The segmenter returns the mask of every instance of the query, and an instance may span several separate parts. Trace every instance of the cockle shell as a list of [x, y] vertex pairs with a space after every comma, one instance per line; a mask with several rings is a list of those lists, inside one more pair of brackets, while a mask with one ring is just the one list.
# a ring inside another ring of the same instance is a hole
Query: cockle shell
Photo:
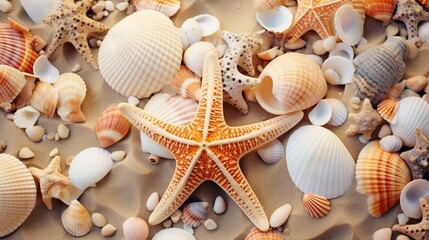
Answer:
[[8, 103], [13, 101], [18, 95], [24, 87], [27, 81], [26, 80], [23, 74], [19, 71], [13, 68], [6, 65], [0, 65], [0, 103]]
[[392, 135], [384, 137], [381, 139], [380, 140], [380, 146], [384, 151], [389, 152], [396, 152], [400, 150], [402, 146], [402, 142], [400, 138], [396, 136]]
[[0, 237], [4, 237], [19, 227], [26, 219], [30, 214], [34, 207], [36, 202], [36, 186], [30, 171], [28, 169], [22, 162], [13, 156], [8, 154], [0, 154], [0, 233]]
[[96, 121], [94, 126], [94, 130], [98, 138], [99, 143], [101, 148], [105, 148], [110, 146], [117, 142], [125, 136], [128, 132], [130, 128], [131, 124], [119, 111], [117, 105], [112, 105], [103, 111]]
[[261, 82], [255, 88], [255, 93], [259, 104], [267, 111], [274, 114], [284, 114], [305, 109], [314, 105], [322, 99], [327, 94], [327, 85], [320, 67], [316, 63], [306, 56], [302, 54], [290, 52], [278, 57], [267, 65], [259, 77]]
[[40, 114], [37, 110], [30, 106], [27, 106], [18, 110], [17, 110], [13, 116], [13, 120], [15, 125], [20, 128], [27, 128], [32, 126], [36, 123], [40, 116]]
[[[116, 24], [111, 28], [100, 46], [98, 59], [99, 63], [100, 71], [106, 82], [117, 92], [125, 96], [133, 96], [140, 99], [145, 98], [158, 91], [168, 83], [169, 83], [179, 69], [182, 58], [182, 46], [178, 31], [169, 18], [158, 12], [150, 10], [144, 10], [135, 13], [125, 18]], [[128, 30], [133, 28], [133, 32]]]
[[275, 8], [281, 6], [285, 3], [285, 0], [253, 0], [253, 6], [256, 11], [263, 10], [267, 10]]
[[400, 197], [400, 205], [402, 210], [405, 215], [411, 218], [418, 219], [422, 218], [422, 212], [419, 203], [419, 199], [423, 197], [427, 199], [429, 191], [429, 181], [422, 179], [417, 179], [408, 183], [402, 190]]
[[284, 204], [278, 208], [271, 214], [269, 222], [270, 222], [270, 226], [274, 228], [279, 227], [285, 223], [289, 217], [291, 213], [292, 209], [292, 206], [289, 204]]
[[107, 150], [100, 148], [96, 147], [92, 147], [84, 150], [78, 153], [75, 157], [71, 164], [69, 171], [69, 177], [72, 184], [77, 188], [81, 190], [84, 190], [89, 187], [94, 185], [108, 174], [113, 167], [114, 163], [110, 156], [111, 154]]
[[383, 100], [377, 107], [377, 111], [381, 117], [387, 121], [387, 122], [395, 124], [397, 121], [396, 112], [397, 112], [399, 108], [399, 104], [398, 100], [394, 99], [385, 99], [387, 100]]
[[45, 136], [46, 131], [43, 127], [39, 126], [34, 126], [27, 128], [25, 131], [28, 137], [34, 142], [40, 142], [43, 138], [44, 134]]
[[271, 229], [269, 231], [263, 232], [258, 229], [259, 228], [254, 227], [249, 233], [246, 237], [245, 240], [284, 240], [283, 236], [278, 232]]
[[292, 24], [293, 19], [293, 15], [291, 11], [287, 8], [286, 7], [282, 5], [271, 9], [261, 10], [260, 10], [256, 12], [256, 18], [259, 24], [267, 30], [271, 32], [277, 33], [281, 33], [289, 29]]
[[56, 108], [58, 101], [58, 89], [54, 87], [50, 84], [45, 82], [39, 81], [36, 85], [36, 86], [30, 99], [29, 102], [30, 105], [43, 114], [50, 117], [53, 117], [55, 113]]
[[398, 153], [388, 153], [381, 148], [378, 141], [372, 141], [363, 148], [359, 154], [356, 166], [356, 177], [357, 183], [356, 190], [360, 193], [365, 195], [368, 197], [367, 202], [369, 213], [375, 217], [380, 217], [383, 215], [398, 202], [402, 190], [407, 183], [411, 181], [411, 173], [406, 163], [400, 157]]
[[135, 240], [137, 239], [142, 240], [146, 240], [148, 237], [149, 233], [149, 229], [147, 224], [143, 219], [136, 217], [131, 217], [124, 221], [122, 225], [124, 234], [124, 240]]
[[338, 9], [335, 14], [334, 23], [337, 36], [345, 43], [351, 46], [358, 44], [363, 34], [363, 29], [364, 22], [359, 14], [359, 12], [353, 9], [352, 5], [344, 5]]
[[392, 234], [392, 229], [390, 228], [384, 228], [377, 230], [373, 235], [373, 239], [376, 240], [391, 240]]
[[273, 164], [278, 162], [283, 158], [284, 154], [284, 149], [282, 143], [277, 139], [275, 139], [270, 142], [257, 149], [257, 153], [266, 164]]
[[185, 98], [190, 98], [199, 101], [201, 97], [201, 78], [190, 70], [185, 66], [181, 65], [179, 70], [176, 74], [172, 80], [171, 84], [175, 90], [178, 94]]
[[343, 124], [346, 120], [348, 116], [347, 108], [346, 107], [343, 102], [337, 99], [331, 98], [326, 98], [328, 99], [324, 99], [324, 101], [327, 101], [331, 107], [332, 111], [332, 115], [330, 120], [329, 120], [328, 124], [334, 126], [339, 126]]
[[168, 229], [164, 229], [156, 233], [152, 239], [153, 240], [172, 240], [170, 239], [179, 240], [196, 240], [196, 238], [190, 233], [182, 229], [178, 228], [166, 228]]
[[334, 71], [334, 72], [338, 74], [338, 81], [333, 81], [329, 79], [331, 78], [326, 78], [326, 75], [325, 76], [327, 82], [332, 85], [344, 85], [349, 83], [352, 81], [353, 75], [355, 68], [352, 62], [340, 56], [331, 56], [325, 60], [322, 65], [322, 71], [326, 74], [326, 71], [330, 69]]
[[314, 194], [305, 194], [303, 198], [303, 202], [304, 208], [307, 212], [308, 214], [314, 218], [322, 218], [326, 216], [329, 212], [331, 208], [329, 200], [325, 197]]
[[353, 181], [355, 164], [353, 158], [345, 146], [337, 136], [327, 129], [312, 125], [302, 127], [297, 130], [290, 136], [286, 149], [286, 157], [287, 167], [292, 180], [299, 190], [305, 193], [311, 193], [323, 196], [329, 199], [338, 197], [345, 193], [351, 185]]
[[169, 17], [173, 16], [180, 8], [180, 0], [132, 0], [132, 2], [136, 8], [137, 12], [145, 9], [149, 9], [157, 11], [162, 13]]
[[190, 227], [197, 227], [201, 225], [205, 220], [207, 220], [209, 204], [206, 202], [194, 202], [189, 204], [188, 204], [184, 207], [182, 216], [182, 220], [184, 224]]
[[76, 237], [84, 236], [91, 230], [92, 224], [92, 220], [90, 215], [87, 209], [77, 200], [73, 200], [69, 206], [62, 214], [61, 219], [64, 229], [70, 234]]
[[61, 74], [58, 81], [54, 83], [54, 87], [58, 90], [58, 95], [57, 112], [61, 119], [66, 121], [77, 122], [85, 122], [85, 117], [81, 110], [81, 105], [86, 95], [86, 87], [85, 83], [82, 78], [78, 75], [74, 73], [65, 73]]
[[382, 21], [384, 25], [387, 25], [390, 21], [392, 17], [396, 4], [396, 0], [362, 0], [365, 6], [366, 14], [371, 17], [376, 19]]
[[202, 77], [203, 67], [204, 60], [208, 53], [211, 52], [215, 52], [217, 51], [214, 45], [208, 42], [202, 41], [195, 43], [188, 47], [184, 53], [183, 58], [184, 63], [188, 69], [189, 69], [200, 77]]
[[34, 22], [38, 24], [42, 23], [44, 18], [52, 12], [56, 10], [62, 3], [65, 0], [20, 0], [22, 6], [29, 16], [33, 21]]

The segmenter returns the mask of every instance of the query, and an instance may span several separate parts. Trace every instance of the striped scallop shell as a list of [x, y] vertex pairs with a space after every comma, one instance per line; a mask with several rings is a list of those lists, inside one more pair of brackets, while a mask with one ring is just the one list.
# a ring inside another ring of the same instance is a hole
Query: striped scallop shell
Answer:
[[322, 71], [316, 63], [306, 56], [302, 54], [289, 52], [276, 58], [266, 66], [259, 77], [261, 83], [255, 86], [255, 93], [259, 104], [267, 111], [274, 114], [284, 114], [309, 108], [319, 102], [327, 94], [327, 85]]
[[34, 207], [36, 202], [36, 186], [30, 171], [28, 169], [23, 163], [12, 155], [4, 154], [0, 154], [0, 233], [0, 237], [4, 237], [19, 227], [26, 219], [30, 214]]
[[256, 11], [273, 9], [274, 8], [278, 7], [284, 4], [285, 2], [285, 0], [254, 0], [253, 3], [254, 8]]
[[416, 0], [416, 2], [421, 3], [419, 4], [426, 6], [424, 7], [429, 8], [429, 0]]
[[381, 117], [387, 121], [387, 122], [396, 124], [395, 123], [397, 122], [397, 118], [395, 118], [395, 116], [399, 106], [398, 100], [394, 99], [385, 99], [387, 100], [383, 100], [377, 107], [377, 111]]
[[126, 220], [122, 224], [124, 236], [124, 240], [132, 240], [139, 239], [144, 240], [148, 239], [149, 231], [148, 225], [147, 224], [143, 219], [136, 217], [131, 217]]
[[356, 190], [360, 193], [365, 195], [368, 197], [367, 202], [369, 213], [375, 217], [380, 217], [384, 214], [399, 201], [401, 192], [407, 183], [411, 181], [411, 174], [406, 163], [401, 158], [398, 153], [388, 153], [381, 148], [378, 141], [373, 141], [366, 145], [359, 154], [356, 166], [356, 177], [357, 183]]
[[173, 16], [180, 8], [180, 0], [132, 0], [132, 2], [138, 11], [147, 9], [148, 10], [154, 10], [162, 13], [169, 17]]
[[30, 139], [31, 140], [34, 142], [40, 142], [43, 138], [44, 134], [45, 136], [46, 130], [41, 126], [33, 126], [28, 128], [27, 129], [26, 127], [25, 132]]
[[203, 222], [207, 220], [209, 204], [206, 202], [194, 202], [189, 204], [188, 204], [184, 207], [182, 217], [181, 217], [184, 224], [190, 227], [196, 227], [200, 226]]
[[55, 113], [56, 108], [58, 101], [58, 90], [50, 84], [45, 82], [40, 81], [37, 83], [29, 102], [29, 104], [35, 108], [37, 110], [43, 114], [50, 117], [53, 117]]
[[[377, 230], [373, 235], [373, 240], [391, 240], [392, 238], [392, 229], [390, 228], [384, 228]], [[395, 239], [399, 240], [401, 239], [397, 238]]]
[[19, 71], [13, 68], [6, 65], [0, 65], [0, 103], [8, 103], [13, 101], [18, 95], [24, 87], [25, 86], [27, 81], [26, 80], [23, 74]]
[[303, 203], [304, 207], [308, 214], [314, 218], [322, 218], [326, 216], [329, 212], [331, 208], [329, 200], [325, 197], [314, 194], [305, 194], [303, 198]]
[[65, 0], [20, 0], [22, 6], [29, 16], [33, 21], [34, 22], [38, 24], [42, 23], [44, 18], [52, 12], [56, 10], [62, 3]]
[[178, 228], [169, 228], [161, 230], [160, 231], [156, 233], [152, 239], [153, 240], [173, 240], [171, 239], [178, 240], [196, 240], [196, 238], [190, 233], [182, 229]]
[[269, 231], [263, 232], [258, 229], [259, 228], [254, 227], [249, 233], [246, 237], [245, 240], [281, 240], [285, 239], [283, 237], [280, 233], [275, 231], [271, 229]]
[[8, 24], [4, 23], [0, 23], [0, 52], [3, 54], [0, 54], [0, 64], [8, 65], [21, 71], [29, 73], [33, 73], [33, 65], [39, 54], [32, 49], [31, 43], [33, 36], [29, 32], [29, 30], [21, 26], [9, 18]]
[[92, 220], [90, 215], [87, 209], [77, 200], [73, 200], [70, 204], [68, 208], [62, 213], [61, 219], [63, 226], [68, 233], [76, 237], [84, 236], [91, 230], [92, 226]]
[[37, 110], [30, 106], [27, 106], [18, 110], [17, 110], [13, 116], [13, 120], [15, 125], [20, 128], [27, 128], [32, 126], [36, 123], [40, 116], [40, 114]]
[[405, 86], [405, 81], [401, 81], [400, 83], [397, 83], [392, 86], [387, 93], [387, 98], [391, 99], [395, 99], [399, 98], [404, 90]]
[[366, 14], [371, 17], [381, 21], [385, 24], [389, 23], [392, 17], [396, 4], [396, 0], [362, 0], [365, 6]]
[[277, 139], [275, 139], [270, 142], [257, 149], [257, 153], [266, 164], [273, 164], [278, 162], [283, 158], [284, 154], [284, 149], [282, 143]]
[[190, 98], [199, 101], [201, 97], [201, 78], [190, 70], [185, 66], [181, 65], [179, 70], [174, 77], [171, 83], [176, 92], [181, 96], [185, 98]]
[[60, 75], [59, 80], [55, 82], [54, 86], [58, 91], [58, 95], [57, 112], [61, 119], [66, 121], [77, 122], [85, 122], [85, 117], [81, 110], [81, 105], [86, 95], [86, 87], [85, 83], [82, 78], [78, 75], [74, 73], [65, 73]]
[[119, 111], [117, 105], [112, 105], [103, 111], [96, 121], [94, 126], [94, 130], [98, 138], [99, 143], [102, 148], [105, 148], [110, 146], [117, 142], [125, 136], [128, 132], [130, 128], [130, 123]]
[[125, 96], [133, 96], [139, 98], [145, 98], [158, 91], [170, 82], [179, 69], [182, 57], [182, 46], [178, 31], [170, 19], [160, 13], [150, 10], [144, 10], [135, 13], [123, 19], [112, 27], [104, 39], [100, 47], [98, 58], [100, 71], [106, 82], [117, 92]]

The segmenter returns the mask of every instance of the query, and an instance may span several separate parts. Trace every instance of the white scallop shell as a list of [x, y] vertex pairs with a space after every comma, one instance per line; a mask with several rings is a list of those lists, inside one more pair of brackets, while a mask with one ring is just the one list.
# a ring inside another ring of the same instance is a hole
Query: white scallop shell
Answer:
[[178, 228], [167, 228], [169, 229], [164, 229], [156, 233], [152, 239], [153, 240], [172, 240], [170, 239], [179, 240], [196, 240], [196, 238], [190, 233], [182, 229]]
[[257, 149], [257, 153], [266, 164], [273, 164], [279, 162], [283, 157], [284, 153], [284, 149], [282, 143], [277, 139], [275, 139]]
[[400, 197], [400, 205], [402, 210], [405, 215], [411, 218], [418, 219], [422, 218], [422, 213], [420, 208], [419, 201], [420, 198], [424, 197], [428, 200], [427, 194], [429, 191], [429, 181], [422, 179], [418, 179], [410, 182], [402, 189]]
[[335, 49], [331, 51], [330, 50], [329, 57], [336, 56], [340, 56], [345, 58], [351, 61], [353, 61], [354, 57], [354, 53], [353, 48], [345, 43], [338, 43], [335, 48]]
[[351, 83], [355, 69], [355, 68], [352, 61], [347, 60], [340, 56], [330, 56], [330, 57], [326, 59], [323, 63], [321, 68], [324, 72], [329, 69], [331, 69], [337, 73], [339, 77], [339, 81], [338, 82], [330, 81], [326, 79], [329, 84], [334, 85], [344, 85], [350, 83]]
[[13, 116], [13, 120], [15, 125], [20, 128], [27, 128], [32, 126], [36, 123], [40, 116], [40, 114], [37, 110], [30, 106], [26, 106], [26, 107], [20, 109], [15, 112]]
[[96, 147], [92, 147], [84, 150], [77, 154], [71, 164], [69, 171], [69, 176], [70, 180], [75, 187], [81, 190], [84, 190], [89, 187], [94, 185], [108, 174], [113, 167], [114, 163], [110, 156], [111, 154], [107, 150], [100, 148]]
[[111, 28], [100, 46], [98, 58], [100, 71], [106, 82], [117, 92], [125, 96], [134, 96], [138, 98], [144, 98], [149, 97], [152, 93], [157, 92], [171, 80], [179, 69], [182, 58], [182, 46], [178, 31], [170, 19], [163, 14], [152, 10], [143, 10], [134, 13], [120, 21]]
[[124, 240], [134, 240], [138, 239], [145, 240], [148, 238], [149, 233], [149, 229], [147, 224], [143, 219], [136, 217], [131, 217], [124, 221], [124, 222], [122, 226], [123, 228], [124, 236]]
[[219, 215], [220, 214], [224, 213], [226, 209], [226, 203], [223, 197], [221, 196], [217, 196], [214, 202], [213, 209], [214, 212]]
[[50, 63], [46, 55], [40, 55], [36, 60], [34, 63], [33, 67], [33, 71], [36, 76], [42, 81], [49, 83], [55, 83], [59, 78], [59, 71], [55, 66]]
[[355, 165], [353, 158], [345, 146], [337, 136], [326, 128], [310, 125], [299, 128], [289, 138], [286, 150], [286, 157], [287, 167], [292, 180], [299, 190], [305, 193], [311, 193], [323, 196], [329, 199], [338, 197], [345, 193], [351, 185], [354, 177]]
[[292, 12], [287, 8], [284, 6], [280, 6], [275, 8], [266, 10], [261, 10], [256, 12], [256, 18], [259, 24], [263, 27], [269, 31], [281, 33], [289, 29], [292, 24], [293, 16]]
[[38, 24], [42, 23], [44, 18], [52, 12], [54, 11], [62, 4], [63, 0], [20, 0], [22, 6], [29, 16], [34, 22]]
[[192, 18], [201, 26], [202, 32], [202, 36], [205, 37], [209, 36], [217, 32], [220, 28], [220, 23], [218, 19], [214, 16], [209, 14], [202, 14]]
[[0, 233], [0, 237], [4, 237], [19, 227], [31, 213], [36, 203], [36, 186], [30, 171], [28, 169], [22, 162], [13, 156], [8, 154], [0, 154]]
[[188, 47], [185, 52], [183, 56], [183, 59], [185, 64], [189, 69], [200, 77], [202, 77], [203, 68], [204, 60], [206, 56], [209, 52], [215, 52], [217, 51], [214, 45], [208, 42], [202, 41], [193, 44]]
[[380, 142], [380, 147], [387, 152], [396, 152], [400, 150], [402, 146], [402, 142], [400, 138], [396, 136], [392, 135], [388, 136], [386, 136], [381, 139]]
[[74, 73], [65, 73], [61, 74], [58, 81], [54, 83], [54, 87], [58, 90], [58, 95], [57, 112], [61, 119], [66, 121], [77, 122], [85, 122], [85, 117], [81, 110], [81, 105], [86, 95], [86, 87], [85, 83], [82, 78], [78, 75]]
[[270, 226], [274, 228], [279, 227], [285, 223], [289, 217], [291, 213], [292, 209], [292, 207], [290, 204], [286, 204], [278, 208], [274, 211], [270, 217], [269, 224], [270, 222]]
[[338, 9], [335, 14], [334, 23], [337, 36], [345, 43], [351, 46], [358, 44], [363, 34], [363, 27], [364, 23], [359, 14], [351, 5], [344, 5]]
[[40, 126], [32, 126], [26, 129], [25, 130], [25, 131], [28, 137], [34, 142], [40, 142], [43, 138], [46, 132], [44, 128]]
[[193, 44], [200, 41], [202, 37], [202, 33], [203, 31], [201, 25], [196, 21], [192, 18], [189, 18], [182, 23], [181, 28], [185, 33], [187, 37], [189, 44]]
[[348, 116], [348, 114], [347, 109], [343, 102], [337, 99], [332, 98], [328, 98], [324, 100], [327, 101], [330, 105], [332, 109], [332, 116], [328, 123], [330, 125], [335, 126], [339, 126], [343, 124], [346, 120]]
[[61, 219], [63, 226], [68, 233], [76, 237], [84, 236], [91, 230], [92, 224], [92, 220], [90, 215], [86, 208], [82, 204], [76, 200], [73, 200], [69, 206], [62, 214]]
[[332, 116], [332, 108], [328, 101], [321, 99], [318, 104], [309, 112], [308, 117], [310, 121], [313, 125], [321, 126], [327, 124], [331, 118]]
[[392, 235], [392, 229], [390, 228], [384, 228], [377, 230], [373, 235], [373, 240], [390, 240]]

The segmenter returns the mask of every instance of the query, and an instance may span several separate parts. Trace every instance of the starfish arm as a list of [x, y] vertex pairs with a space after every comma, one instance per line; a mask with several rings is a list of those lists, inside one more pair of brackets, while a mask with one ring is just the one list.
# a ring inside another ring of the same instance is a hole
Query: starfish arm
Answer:
[[393, 226], [392, 230], [395, 231], [400, 232], [409, 236], [415, 239], [427, 239], [429, 236], [429, 205], [428, 201], [424, 198], [420, 198], [419, 201], [421, 211], [423, 216], [421, 222], [416, 224], [402, 225], [397, 224]]
[[83, 32], [81, 32], [76, 35], [76, 38], [71, 39], [71, 41], [70, 41], [75, 48], [84, 58], [87, 62], [89, 64], [96, 70], [98, 69], [98, 66], [91, 52], [87, 39], [87, 33]]
[[242, 90], [245, 88], [234, 88], [231, 90], [225, 90], [224, 95], [224, 101], [229, 104], [240, 110], [241, 113], [246, 114], [248, 113], [248, 107], [247, 103], [244, 99], [242, 94]]
[[54, 38], [54, 40], [50, 43], [48, 47], [47, 46], [46, 54], [48, 58], [52, 57], [55, 52], [58, 48], [62, 47], [64, 43], [63, 41], [55, 40], [56, 38], [55, 36], [59, 33], [55, 33]]

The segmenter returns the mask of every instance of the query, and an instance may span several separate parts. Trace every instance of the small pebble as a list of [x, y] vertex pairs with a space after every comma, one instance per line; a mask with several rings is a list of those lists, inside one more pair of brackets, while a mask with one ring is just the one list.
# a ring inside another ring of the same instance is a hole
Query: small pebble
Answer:
[[7, 143], [5, 141], [1, 140], [0, 141], [0, 153], [4, 151], [6, 149], [7, 145]]
[[137, 106], [140, 102], [141, 101], [137, 98], [133, 96], [129, 96], [128, 99], [128, 103], [132, 105]]
[[92, 38], [88, 40], [90, 47], [95, 48], [99, 47], [97, 45], [97, 43], [98, 39], [94, 38]]
[[388, 228], [384, 228], [377, 230], [373, 235], [373, 239], [379, 239], [390, 240], [391, 238], [392, 233], [392, 229]]
[[168, 219], [164, 221], [163, 220], [162, 224], [164, 228], [170, 228], [171, 227], [173, 223], [171, 219]]
[[204, 223], [205, 228], [210, 231], [214, 230], [218, 227], [217, 226], [216, 222], [212, 219], [207, 219]]
[[8, 120], [13, 120], [14, 114], [7, 114], [6, 117]]
[[360, 142], [364, 144], [368, 144], [369, 142], [368, 138], [367, 140], [366, 137], [364, 135], [360, 135], [358, 139], [359, 139]]
[[122, 2], [117, 4], [116, 3], [116, 7], [119, 11], [123, 11], [126, 10], [128, 8], [129, 4], [128, 2]]
[[291, 43], [286, 42], [284, 46], [286, 47], [284, 48], [291, 50], [295, 50], [303, 48], [306, 46], [307, 42], [301, 38], [296, 41]]
[[0, 11], [5, 12], [3, 13], [8, 13], [12, 11], [13, 7], [12, 9], [12, 5], [9, 1], [5, 0], [0, 0]]
[[337, 43], [336, 41], [336, 37], [335, 36], [331, 36], [331, 37], [326, 38], [328, 39], [323, 40], [323, 43], [322, 44], [324, 49], [329, 52], [330, 51], [334, 49]]
[[184, 230], [189, 233], [193, 235], [194, 233], [194, 231], [192, 227], [185, 224], [184, 223], [183, 228]]
[[34, 51], [38, 52], [40, 51], [47, 45], [45, 41], [39, 37], [38, 36], [34, 36], [31, 41], [30, 44]]
[[408, 236], [404, 235], [400, 235], [395, 239], [398, 240], [410, 240], [410, 238]]
[[99, 213], [93, 213], [91, 217], [92, 218], [92, 222], [93, 222], [95, 226], [100, 227], [100, 228], [106, 226], [107, 222], [108, 223], [107, 219], [103, 214]]
[[58, 130], [58, 136], [62, 139], [64, 139], [68, 138], [70, 132], [69, 128], [65, 125], [63, 124], [59, 124], [58, 127], [57, 132]]
[[380, 139], [387, 136], [392, 135], [392, 131], [389, 125], [388, 124], [384, 124], [380, 129], [378, 136]]
[[399, 213], [401, 214], [398, 214], [397, 218], [398, 220], [398, 224], [400, 225], [404, 225], [408, 223], [409, 219], [410, 218], [403, 213]]
[[56, 133], [54, 132], [52, 132], [48, 134], [47, 137], [49, 140], [54, 140], [55, 138]]
[[428, 85], [428, 81], [427, 77], [423, 76], [414, 76], [416, 77], [412, 77], [406, 80], [405, 81], [405, 87], [412, 90], [416, 92], [418, 92], [424, 89]]
[[111, 155], [112, 160], [116, 161], [120, 161], [124, 160], [125, 156], [126, 156], [126, 152], [124, 151], [114, 151]]
[[257, 64], [257, 70], [260, 72], [262, 72], [264, 68], [260, 63], [258, 66]]
[[75, 156], [72, 155], [70, 156], [66, 159], [66, 165], [70, 166], [75, 157]]
[[130, 15], [135, 12], [136, 12], [136, 9], [134, 5], [132, 4], [131, 4], [127, 7], [126, 11], [126, 15]]
[[155, 209], [159, 202], [159, 194], [157, 192], [153, 192], [148, 198], [146, 205], [146, 207], [149, 211], [153, 211]]
[[99, 1], [98, 3], [93, 6], [91, 7], [93, 8], [91, 8], [93, 12], [97, 14], [98, 13], [103, 11], [105, 7], [105, 1]]
[[104, 226], [101, 230], [101, 232], [102, 236], [106, 237], [110, 237], [111, 236], [115, 233], [117, 229], [112, 225], [110, 224], [108, 224]]
[[80, 64], [76, 64], [72, 69], [71, 71], [74, 73], [75, 73], [81, 70], [81, 68], [82, 68]]
[[351, 103], [354, 104], [360, 104], [361, 102], [360, 98], [358, 97], [352, 97], [351, 99]]
[[399, 33], [399, 28], [396, 26], [390, 25], [388, 26], [387, 26], [386, 30], [386, 34], [388, 37], [395, 36]]
[[40, 50], [39, 53], [39, 55], [45, 55], [47, 53], [43, 50]]
[[325, 48], [323, 46], [323, 40], [318, 40], [313, 43], [313, 49], [315, 54], [320, 56], [321, 55], [325, 54], [327, 52]]
[[220, 214], [224, 213], [226, 209], [226, 203], [222, 196], [217, 196], [214, 202], [213, 209], [214, 212], [219, 215]]
[[103, 12], [103, 16], [106, 17], [109, 15], [109, 11], [105, 10]]
[[99, 20], [103, 18], [104, 16], [104, 12], [103, 11], [98, 13], [97, 13], [95, 17], [98, 21]]
[[27, 147], [22, 147], [24, 148], [21, 148], [18, 154], [18, 157], [22, 159], [29, 159], [34, 157], [35, 156], [32, 150]]
[[56, 133], [55, 134], [54, 140], [57, 141], [61, 140], [60, 139], [59, 135], [60, 134]]
[[49, 157], [54, 157], [58, 155], [59, 153], [59, 152], [58, 148], [56, 148], [52, 149], [49, 153]]
[[356, 110], [358, 110], [362, 107], [358, 104], [351, 104], [352, 108]]
[[111, 1], [105, 1], [105, 8], [106, 10], [111, 12], [115, 10], [115, 6], [113, 2]]
[[170, 217], [170, 219], [174, 222], [172, 223], [177, 223], [181, 218], [182, 217], [182, 213], [181, 210], [177, 210], [177, 211], [173, 213]]

